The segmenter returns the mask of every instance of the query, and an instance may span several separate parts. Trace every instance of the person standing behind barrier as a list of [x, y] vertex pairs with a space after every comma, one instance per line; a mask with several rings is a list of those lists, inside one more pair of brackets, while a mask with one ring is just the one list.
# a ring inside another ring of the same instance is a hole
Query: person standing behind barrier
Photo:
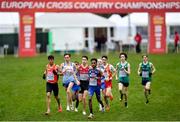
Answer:
[[175, 31], [174, 40], [174, 52], [177, 52], [178, 54], [178, 47], [179, 35], [177, 31]]
[[151, 85], [152, 74], [154, 74], [155, 70], [155, 69], [154, 65], [150, 62], [148, 61], [148, 57], [147, 55], [143, 55], [142, 58], [143, 58], [143, 62], [139, 64], [138, 71], [138, 75], [142, 77], [142, 84], [144, 88], [144, 93], [146, 100], [146, 104], [150, 102], [149, 101], [148, 96], [149, 96], [151, 92], [150, 83]]
[[55, 64], [54, 63], [54, 57], [55, 56], [52, 55], [48, 56], [49, 63], [46, 66], [46, 68], [43, 75], [43, 79], [47, 81], [46, 84], [46, 93], [47, 111], [46, 110], [45, 115], [49, 115], [50, 114], [50, 110], [51, 96], [51, 92], [53, 91], [55, 98], [58, 104], [58, 111], [61, 112], [62, 112], [62, 108], [60, 102], [60, 100], [58, 96], [59, 92], [58, 83], [58, 73], [57, 75], [58, 70], [58, 66]]
[[134, 38], [134, 39], [136, 42], [136, 53], [141, 53], [141, 43], [142, 39], [141, 35], [137, 32]]
[[117, 63], [116, 68], [117, 73], [116, 76], [116, 80], [118, 81], [118, 85], [120, 94], [120, 101], [124, 100], [123, 99], [123, 97], [125, 98], [125, 102], [124, 103], [126, 108], [128, 108], [127, 100], [128, 94], [129, 79], [130, 71], [130, 65], [127, 61], [127, 54], [125, 53], [120, 53], [119, 58], [120, 58], [120, 62]]

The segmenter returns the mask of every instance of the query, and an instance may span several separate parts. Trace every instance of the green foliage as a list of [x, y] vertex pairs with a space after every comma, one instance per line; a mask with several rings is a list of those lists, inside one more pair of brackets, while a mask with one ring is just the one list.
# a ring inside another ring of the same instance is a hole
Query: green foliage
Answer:
[[[98, 105], [94, 95], [93, 102], [93, 106], [95, 117], [91, 120], [116, 121], [125, 121], [129, 120], [142, 121], [151, 120], [162, 121], [166, 120], [169, 121], [180, 120], [180, 75], [180, 54], [154, 55], [149, 56], [150, 61], [154, 64], [157, 70], [153, 76], [152, 89], [152, 93], [150, 97], [150, 103], [146, 106], [143, 92], [143, 88], [141, 85], [141, 80], [137, 73], [138, 64], [142, 61], [141, 54], [128, 54], [128, 60], [131, 65], [131, 70], [129, 92], [129, 97], [128, 104], [129, 108], [125, 108], [123, 103], [119, 102], [119, 94], [117, 86], [117, 82], [113, 79], [113, 91], [114, 99], [111, 103], [111, 108], [109, 112], [102, 113], [98, 111]], [[86, 121], [88, 120], [87, 116], [82, 116], [82, 103], [80, 103], [79, 109], [79, 113], [73, 112], [66, 112], [66, 94], [61, 81], [61, 79], [59, 83], [60, 89], [60, 94], [61, 100], [63, 107], [63, 112], [58, 114], [57, 109], [57, 105], [55, 100], [52, 95], [51, 108], [51, 116], [45, 116], [44, 113], [46, 110], [46, 105], [45, 101], [46, 96], [45, 89], [45, 81], [42, 80], [42, 75], [44, 70], [47, 63], [47, 55], [41, 54], [36, 57], [32, 58], [15, 58], [11, 56], [7, 56], [0, 59], [0, 120], [14, 120], [18, 121], [23, 120], [29, 121], [27, 120], [52, 121], [50, 120], [64, 121]], [[118, 53], [112, 53], [108, 55], [109, 57], [109, 62], [115, 66], [119, 60]], [[63, 62], [63, 55], [55, 54], [55, 61], [58, 65]], [[82, 54], [72, 54], [72, 61], [77, 61], [81, 62], [81, 58]], [[96, 54], [92, 55], [88, 54], [89, 55], [89, 59], [94, 56], [94, 57], [99, 58], [101, 54]], [[87, 113], [89, 113], [88, 106], [87, 107]]]

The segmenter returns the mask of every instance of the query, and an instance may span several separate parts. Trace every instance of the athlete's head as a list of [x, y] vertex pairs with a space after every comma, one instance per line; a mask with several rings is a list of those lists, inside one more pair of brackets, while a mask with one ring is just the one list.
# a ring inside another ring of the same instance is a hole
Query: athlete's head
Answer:
[[71, 54], [67, 53], [65, 53], [64, 56], [64, 60], [67, 62], [69, 62], [71, 57]]
[[127, 58], [128, 58], [126, 53], [120, 53], [119, 56], [120, 60], [123, 61], [127, 60]]
[[105, 66], [106, 65], [108, 58], [108, 57], [104, 55], [103, 57], [102, 55], [102, 62]]
[[102, 59], [97, 59], [97, 65], [98, 67], [102, 65]]
[[82, 64], [85, 65], [86, 65], [88, 61], [88, 57], [86, 56], [82, 56]]
[[48, 58], [50, 64], [53, 64], [54, 62], [54, 56], [53, 55], [49, 55]]
[[79, 62], [78, 61], [74, 61], [76, 68], [80, 67], [79, 66]]
[[143, 61], [146, 62], [148, 61], [148, 56], [149, 55], [145, 54], [143, 56], [142, 54]]
[[92, 58], [91, 61], [91, 65], [94, 69], [97, 65], [97, 59], [96, 58]]

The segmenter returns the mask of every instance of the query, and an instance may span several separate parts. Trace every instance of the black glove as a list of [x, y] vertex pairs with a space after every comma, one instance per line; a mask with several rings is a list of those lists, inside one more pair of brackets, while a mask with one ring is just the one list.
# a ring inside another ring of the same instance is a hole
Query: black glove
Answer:
[[56, 75], [57, 75], [57, 74], [56, 70], [53, 70], [53, 74]]
[[142, 76], [142, 72], [138, 75]]
[[44, 73], [42, 78], [45, 80], [46, 79], [46, 75]]
[[149, 74], [149, 77], [153, 76], [152, 75], [151, 71]]

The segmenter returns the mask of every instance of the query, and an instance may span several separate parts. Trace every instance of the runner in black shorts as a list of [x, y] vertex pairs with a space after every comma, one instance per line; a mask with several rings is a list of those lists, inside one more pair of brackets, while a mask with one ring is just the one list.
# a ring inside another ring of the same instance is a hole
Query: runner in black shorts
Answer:
[[86, 115], [86, 98], [88, 94], [89, 79], [88, 73], [89, 69], [88, 62], [88, 57], [86, 56], [82, 56], [82, 63], [79, 67], [78, 70], [79, 74], [80, 78], [79, 76], [80, 81], [80, 85], [81, 89], [79, 95], [79, 100], [82, 101], [83, 101], [83, 115]]
[[55, 64], [54, 63], [54, 56], [50, 55], [51, 56], [48, 56], [49, 63], [46, 66], [46, 68], [43, 75], [43, 79], [46, 80], [46, 94], [47, 102], [46, 100], [47, 104], [47, 111], [45, 113], [46, 115], [50, 114], [50, 106], [51, 96], [51, 92], [53, 91], [55, 98], [58, 104], [58, 111], [61, 112], [62, 112], [62, 108], [60, 102], [60, 100], [58, 96], [59, 89], [58, 86], [58, 73], [57, 75], [58, 70], [58, 66]]
[[49, 83], [47, 81], [46, 86], [46, 93], [50, 92], [51, 93], [53, 91], [55, 97], [58, 96], [59, 91], [58, 84], [59, 83], [53, 83], [55, 84]]

